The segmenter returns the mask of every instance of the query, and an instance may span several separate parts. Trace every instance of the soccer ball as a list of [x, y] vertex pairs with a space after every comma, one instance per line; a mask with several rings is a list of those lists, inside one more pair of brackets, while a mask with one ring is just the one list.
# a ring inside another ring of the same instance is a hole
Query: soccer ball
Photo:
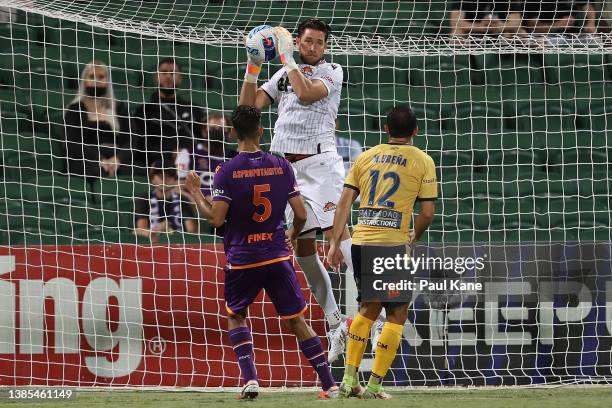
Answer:
[[267, 25], [260, 25], [253, 28], [248, 34], [246, 41], [246, 47], [247, 51], [254, 59], [258, 59], [267, 62], [277, 58], [276, 43], [276, 37], [271, 26]]

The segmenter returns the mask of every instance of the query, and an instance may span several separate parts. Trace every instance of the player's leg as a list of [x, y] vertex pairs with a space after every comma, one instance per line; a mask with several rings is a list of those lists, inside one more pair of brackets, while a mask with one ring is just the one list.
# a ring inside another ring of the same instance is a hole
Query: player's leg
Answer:
[[317, 302], [323, 310], [330, 329], [333, 330], [340, 326], [343, 320], [343, 317], [334, 296], [330, 277], [317, 252], [316, 231], [312, 231], [299, 237], [296, 243], [295, 254], [297, 262], [304, 273], [310, 290]]
[[345, 370], [340, 390], [340, 396], [344, 398], [361, 395], [362, 389], [359, 383], [357, 372], [364, 354], [368, 339], [370, 330], [377, 315], [375, 311], [382, 308], [380, 305], [370, 305], [369, 303], [361, 302], [361, 289], [360, 285], [361, 275], [361, 247], [358, 245], [353, 245], [352, 250], [353, 259], [357, 262], [353, 276], [357, 290], [357, 296], [356, 300], [361, 306], [358, 312], [352, 321], [348, 330], [346, 350]]
[[[274, 305], [280, 317], [285, 320], [291, 332], [296, 335], [301, 350], [319, 377], [324, 392], [337, 392], [324, 349], [319, 338], [311, 327], [305, 322], [303, 314], [307, 307], [294, 270], [290, 262], [283, 261], [266, 266], [267, 279], [264, 284], [267, 294]], [[327, 393], [325, 397], [334, 396]]]
[[395, 358], [400, 343], [405, 321], [408, 315], [408, 304], [404, 303], [391, 304], [387, 303], [385, 307], [387, 314], [387, 321], [384, 325], [376, 349], [374, 363], [372, 371], [367, 387], [364, 398], [373, 398], [387, 399], [391, 396], [384, 392], [382, 386], [382, 380], [386, 374]]
[[239, 397], [243, 399], [251, 399], [258, 396], [258, 381], [253, 352], [253, 342], [251, 332], [246, 322], [246, 316], [248, 307], [259, 293], [262, 287], [261, 276], [256, 274], [248, 274], [251, 269], [239, 270], [232, 270], [225, 268], [224, 296], [228, 313], [228, 330], [229, 340], [238, 361], [243, 382], [243, 388]]
[[321, 382], [321, 387], [323, 392], [319, 394], [319, 398], [336, 398], [338, 395], [338, 389], [332, 376], [331, 371], [326, 354], [320, 339], [309, 325], [304, 320], [303, 314], [298, 315], [285, 320], [289, 329], [297, 338], [300, 349], [311, 365], [317, 374]]
[[340, 392], [343, 397], [357, 396], [361, 394], [361, 389], [358, 379], [358, 370], [365, 351], [372, 326], [382, 310], [382, 305], [378, 302], [362, 302], [358, 313], [353, 320], [349, 328], [346, 355], [346, 364]]
[[[344, 258], [344, 262], [347, 267], [346, 274], [351, 276], [354, 272], [354, 269], [351, 251], [352, 244], [352, 240], [347, 226], [345, 226], [341, 238], [340, 245], [340, 249], [342, 253]], [[329, 242], [333, 234], [333, 229], [331, 228], [324, 231], [324, 234], [328, 242]]]
[[346, 336], [348, 329], [346, 320], [341, 312], [334, 296], [330, 276], [320, 259], [317, 252], [316, 236], [314, 231], [297, 239], [296, 252], [296, 259], [306, 278], [310, 290], [317, 302], [323, 310], [329, 327], [328, 332], [329, 352], [328, 357], [330, 362], [337, 360], [338, 356], [344, 352], [346, 341]]
[[246, 323], [246, 309], [229, 316], [228, 317], [228, 331], [230, 342], [237, 359], [244, 385], [239, 396], [240, 399], [253, 399], [258, 396], [259, 388], [256, 369], [253, 357], [253, 342], [250, 329]]

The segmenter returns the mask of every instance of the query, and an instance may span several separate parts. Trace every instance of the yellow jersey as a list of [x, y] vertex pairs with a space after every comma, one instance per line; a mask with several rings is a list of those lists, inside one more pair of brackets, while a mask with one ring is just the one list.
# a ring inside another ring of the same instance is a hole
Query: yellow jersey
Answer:
[[403, 144], [380, 144], [359, 155], [345, 180], [345, 187], [352, 188], [360, 194], [361, 198], [357, 225], [354, 226], [352, 239], [354, 244], [406, 244], [409, 240], [409, 227], [415, 200], [435, 200], [437, 196], [437, 181], [434, 162], [431, 157], [415, 146]]

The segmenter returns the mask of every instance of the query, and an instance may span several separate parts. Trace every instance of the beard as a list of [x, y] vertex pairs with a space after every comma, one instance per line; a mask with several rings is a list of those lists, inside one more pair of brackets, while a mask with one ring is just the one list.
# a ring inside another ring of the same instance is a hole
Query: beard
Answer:
[[301, 53], [299, 54], [301, 62], [310, 65], [316, 65], [323, 59], [321, 55], [321, 57], [317, 59], [316, 57], [311, 56], [307, 56]]

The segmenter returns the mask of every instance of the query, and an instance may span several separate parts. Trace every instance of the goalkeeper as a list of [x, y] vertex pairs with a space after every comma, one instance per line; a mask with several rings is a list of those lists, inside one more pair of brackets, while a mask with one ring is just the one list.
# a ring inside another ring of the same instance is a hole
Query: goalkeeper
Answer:
[[[270, 151], [285, 157], [292, 164], [307, 211], [307, 223], [297, 241], [295, 252], [297, 261], [304, 273], [311, 291], [324, 312], [329, 325], [329, 361], [333, 362], [344, 351], [348, 326], [340, 311], [333, 294], [330, 277], [318, 256], [316, 245], [316, 231], [323, 231], [327, 238], [331, 238], [334, 214], [341, 191], [345, 173], [342, 159], [337, 152], [335, 140], [335, 121], [339, 107], [343, 77], [342, 66], [326, 62], [323, 58], [330, 30], [329, 24], [317, 19], [307, 19], [299, 25], [296, 43], [299, 53], [300, 65], [293, 59], [293, 38], [287, 30], [281, 27], [275, 29], [277, 51], [284, 65], [270, 80], [257, 89], [257, 79], [264, 59], [257, 60], [250, 54], [244, 83], [242, 87], [239, 104], [251, 105], [261, 109], [278, 102], [278, 114]], [[341, 238], [340, 247], [344, 255], [348, 274], [353, 274], [350, 259], [351, 241], [347, 226], [343, 226], [338, 233]], [[291, 209], [287, 206], [286, 221], [291, 224], [293, 217]]]
[[[353, 203], [358, 195], [362, 195], [359, 211], [359, 220], [353, 231], [352, 257], [355, 267], [354, 275], [357, 285], [360, 308], [349, 329], [345, 371], [340, 391], [340, 397], [354, 397], [387, 399], [391, 396], [384, 392], [381, 383], [396, 356], [408, 311], [408, 303], [380, 301], [361, 301], [361, 276], [370, 254], [386, 252], [401, 256], [409, 253], [409, 248], [430, 225], [434, 214], [434, 202], [437, 196], [437, 183], [434, 163], [432, 158], [411, 143], [418, 130], [415, 114], [408, 106], [397, 106], [388, 114], [385, 129], [389, 136], [389, 141], [364, 152], [357, 158], [346, 179], [334, 220], [334, 234], [331, 240], [328, 258], [332, 267], [338, 268], [342, 260], [342, 253], [339, 249], [342, 229], [345, 225]], [[357, 372], [366, 347], [371, 328], [384, 306], [387, 314], [387, 320], [377, 343], [373, 368], [366, 391], [359, 385]], [[410, 234], [409, 224], [416, 199], [421, 202], [421, 211]]]

